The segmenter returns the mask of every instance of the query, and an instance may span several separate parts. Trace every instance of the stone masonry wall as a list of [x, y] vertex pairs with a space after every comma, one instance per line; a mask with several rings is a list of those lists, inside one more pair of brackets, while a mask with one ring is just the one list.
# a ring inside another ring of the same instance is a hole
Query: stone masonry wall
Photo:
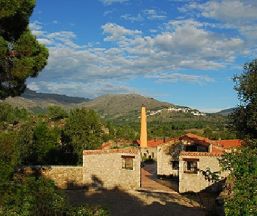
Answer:
[[157, 155], [156, 150], [157, 152], [156, 148], [157, 149], [156, 147], [149, 147], [145, 148], [142, 148], [140, 149], [142, 158], [145, 157], [143, 158], [151, 159], [149, 158], [156, 160], [157, 160]]
[[77, 166], [32, 166], [30, 167], [24, 167], [24, 169], [25, 173], [40, 172], [42, 176], [43, 176], [54, 181], [57, 187], [64, 189], [70, 188], [79, 187], [83, 186], [83, 167]]
[[[198, 164], [198, 169], [204, 171], [209, 167], [211, 172], [221, 171], [221, 168], [219, 164], [218, 157], [212, 156], [180, 156], [179, 165], [179, 191], [180, 193], [189, 192], [198, 192], [212, 186], [214, 186], [214, 182], [209, 182], [209, 181], [205, 179], [204, 175], [199, 171], [195, 174], [196, 173], [188, 173], [184, 172], [185, 166], [185, 160], [183, 159], [199, 159]], [[220, 176], [223, 178], [227, 176], [229, 174], [226, 172], [221, 172]]]
[[161, 175], [170, 176], [170, 175], [174, 176], [178, 176], [178, 170], [173, 170], [172, 165], [172, 161], [174, 160], [178, 161], [178, 158], [172, 158], [172, 156], [170, 150], [172, 144], [163, 144], [165, 145], [158, 146], [157, 149], [157, 175]]
[[[108, 152], [110, 153], [86, 154], [83, 155], [83, 165], [84, 169], [83, 174], [83, 180], [86, 185], [90, 185], [94, 187], [105, 188], [111, 188], [118, 187], [126, 189], [134, 189], [140, 187], [140, 165], [141, 161], [140, 152], [133, 154], [113, 152], [114, 153]], [[124, 155], [130, 156], [134, 156], [133, 161], [133, 170], [130, 170], [122, 168], [122, 156], [126, 156]]]

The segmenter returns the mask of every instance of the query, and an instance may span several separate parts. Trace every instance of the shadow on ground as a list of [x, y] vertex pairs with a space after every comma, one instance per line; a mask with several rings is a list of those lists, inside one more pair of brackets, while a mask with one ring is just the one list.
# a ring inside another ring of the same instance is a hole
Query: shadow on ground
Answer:
[[[100, 205], [109, 209], [111, 215], [116, 216], [171, 216], [195, 216], [193, 215], [199, 216], [206, 215], [204, 209], [199, 206], [195, 201], [188, 199], [178, 194], [171, 194], [148, 192], [129, 191], [125, 191], [117, 187], [112, 189], [107, 189], [103, 187], [101, 180], [96, 177], [92, 175], [93, 185], [88, 185], [85, 189], [71, 190], [66, 190], [65, 192], [71, 203], [75, 205], [87, 204]], [[93, 186], [93, 190], [91, 186]]]

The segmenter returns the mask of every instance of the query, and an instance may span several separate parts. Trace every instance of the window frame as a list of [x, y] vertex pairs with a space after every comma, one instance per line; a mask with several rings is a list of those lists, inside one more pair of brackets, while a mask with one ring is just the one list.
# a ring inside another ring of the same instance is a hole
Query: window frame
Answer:
[[123, 155], [121, 156], [122, 160], [122, 169], [129, 170], [134, 170], [134, 160], [132, 160], [136, 157], [134, 156], [127, 155]]
[[[193, 158], [185, 158], [183, 159], [184, 163], [184, 173], [193, 174], [198, 174], [199, 168], [198, 169], [199, 165], [199, 159]], [[191, 163], [196, 164], [192, 166], [193, 165], [188, 165]], [[190, 166], [190, 170], [189, 168]]]

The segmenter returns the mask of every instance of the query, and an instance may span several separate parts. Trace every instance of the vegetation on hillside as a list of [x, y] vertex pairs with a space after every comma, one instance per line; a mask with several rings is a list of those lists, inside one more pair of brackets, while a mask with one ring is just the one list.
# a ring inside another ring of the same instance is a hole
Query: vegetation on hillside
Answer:
[[[69, 204], [66, 198], [55, 186], [53, 182], [40, 176], [28, 176], [18, 172], [21, 165], [39, 165], [62, 164], [77, 164], [81, 162], [83, 148], [84, 149], [96, 148], [100, 146], [102, 134], [101, 129], [102, 124], [100, 118], [94, 111], [90, 111], [83, 109], [78, 109], [68, 113], [57, 107], [50, 107], [48, 115], [42, 115], [34, 116], [23, 109], [14, 108], [9, 105], [4, 103], [0, 103], [0, 108], [1, 112], [0, 119], [0, 195], [0, 215], [100, 215], [108, 215], [107, 211], [99, 207], [92, 207], [88, 206], [74, 207]], [[75, 137], [80, 132], [81, 137]], [[83, 140], [84, 137], [88, 140]]]
[[[53, 182], [40, 176], [33, 176], [23, 175], [19, 170], [20, 166], [26, 164], [47, 164], [52, 163], [51, 154], [59, 148], [60, 132], [59, 127], [52, 127], [47, 120], [42, 117], [33, 116], [25, 110], [12, 107], [2, 102], [0, 105], [0, 216], [14, 215], [27, 216], [54, 215], [90, 215], [101, 216], [108, 215], [107, 211], [99, 207], [93, 208], [89, 206], [74, 207], [69, 204], [65, 196], [56, 187]], [[40, 44], [32, 34], [28, 27], [29, 19], [35, 5], [35, 0], [0, 0], [0, 99], [4, 99], [9, 96], [13, 96], [20, 95], [26, 87], [25, 81], [29, 77], [35, 77], [43, 69], [47, 62], [48, 55], [48, 51], [44, 45]], [[49, 112], [53, 121], [65, 117], [65, 113], [58, 109], [50, 109]]]
[[257, 139], [257, 59], [244, 65], [244, 72], [240, 75], [235, 77], [234, 79], [236, 83], [235, 88], [238, 94], [241, 104], [238, 108], [237, 107], [230, 117], [231, 120], [230, 125], [240, 138], [245, 140], [243, 148], [230, 154], [227, 154], [223, 157], [222, 162], [224, 169], [230, 171], [230, 177], [231, 193], [225, 203], [225, 212], [227, 216], [238, 215], [245, 215], [252, 216], [257, 215]]

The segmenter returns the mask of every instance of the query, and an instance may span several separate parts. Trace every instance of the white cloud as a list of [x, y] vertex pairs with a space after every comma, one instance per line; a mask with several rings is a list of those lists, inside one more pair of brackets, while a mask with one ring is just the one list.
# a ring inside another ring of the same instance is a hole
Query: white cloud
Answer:
[[[133, 79], [139, 76], [150, 77], [158, 79], [161, 81], [167, 80], [172, 81], [189, 81], [199, 83], [209, 82], [212, 81], [210, 77], [189, 73], [185, 74], [181, 73], [175, 73], [172, 71], [191, 70], [216, 70], [232, 63], [236, 57], [244, 51], [244, 41], [236, 37], [227, 37], [219, 35], [209, 31], [199, 22], [192, 20], [179, 21], [173, 20], [166, 25], [165, 31], [157, 33], [153, 36], [144, 35], [140, 30], [133, 29], [129, 29], [114, 23], [108, 23], [102, 26], [104, 37], [104, 41], [109, 45], [101, 48], [101, 44], [96, 45], [78, 45], [76, 42], [76, 36], [73, 32], [65, 31], [48, 33], [43, 31], [41, 27], [36, 27], [43, 32], [37, 38], [48, 46], [50, 54], [47, 66], [37, 79], [39, 84], [28, 82], [34, 88], [50, 91], [62, 92], [73, 95], [84, 94], [88, 96], [99, 95], [105, 92], [128, 92], [131, 90], [123, 83], [129, 79]], [[108, 87], [109, 84], [113, 85]]]
[[64, 94], [71, 96], [75, 96], [73, 95], [89, 98], [94, 98], [102, 95], [109, 94], [134, 93], [138, 92], [136, 90], [126, 86], [124, 83], [117, 82], [99, 81], [95, 81], [88, 83], [78, 82], [74, 82], [70, 81], [70, 82], [48, 81], [43, 81], [35, 82], [33, 81], [28, 83], [28, 88], [29, 88], [35, 91], [39, 91], [39, 90], [44, 92]]
[[123, 3], [129, 1], [127, 0], [98, 0], [101, 2], [106, 5], [110, 5], [114, 3]]
[[137, 30], [133, 30], [127, 29], [119, 25], [112, 23], [108, 23], [102, 26], [102, 28], [104, 33], [109, 35], [104, 39], [107, 41], [118, 41], [125, 40], [127, 36], [135, 36], [141, 34], [142, 32]]
[[166, 13], [167, 12], [162, 11], [158, 11], [154, 9], [147, 9], [143, 11], [143, 12], [149, 20], [163, 20], [167, 18]]
[[215, 27], [218, 27], [222, 29], [229, 30], [233, 30], [239, 34], [244, 38], [250, 42], [248, 43], [253, 45], [251, 46], [257, 47], [254, 45], [257, 41], [257, 1], [255, 0], [214, 0], [203, 3], [195, 2], [191, 2], [180, 8], [180, 11], [186, 13], [194, 14], [197, 16], [201, 16], [206, 18], [211, 19], [216, 21]]
[[204, 4], [198, 6], [198, 7], [201, 11], [203, 16], [208, 17], [214, 18], [231, 22], [240, 22], [243, 20], [257, 20], [257, 6], [256, 1], [252, 1], [232, 0], [224, 0], [222, 1], [211, 1]]
[[144, 20], [143, 16], [140, 14], [135, 15], [137, 16], [133, 16], [129, 14], [125, 14], [120, 17], [123, 18], [125, 20], [132, 22], [140, 22]]
[[185, 81], [187, 82], [202, 83], [211, 82], [215, 81], [211, 78], [207, 76], [203, 76], [187, 74], [179, 73], [160, 73], [162, 74], [151, 75], [147, 77], [154, 79], [159, 82], [176, 82], [180, 81], [185, 82]]
[[151, 9], [147, 9], [142, 11], [141, 12], [141, 13], [136, 14], [138, 15], [125, 14], [120, 17], [123, 19], [132, 22], [141, 22], [147, 19], [152, 21], [153, 20], [164, 20], [168, 17], [167, 16], [166, 12], [159, 10]]
[[41, 23], [37, 21], [31, 23], [30, 22], [29, 27], [33, 35], [38, 36], [40, 36], [44, 34], [44, 32], [42, 30], [42, 23]]

